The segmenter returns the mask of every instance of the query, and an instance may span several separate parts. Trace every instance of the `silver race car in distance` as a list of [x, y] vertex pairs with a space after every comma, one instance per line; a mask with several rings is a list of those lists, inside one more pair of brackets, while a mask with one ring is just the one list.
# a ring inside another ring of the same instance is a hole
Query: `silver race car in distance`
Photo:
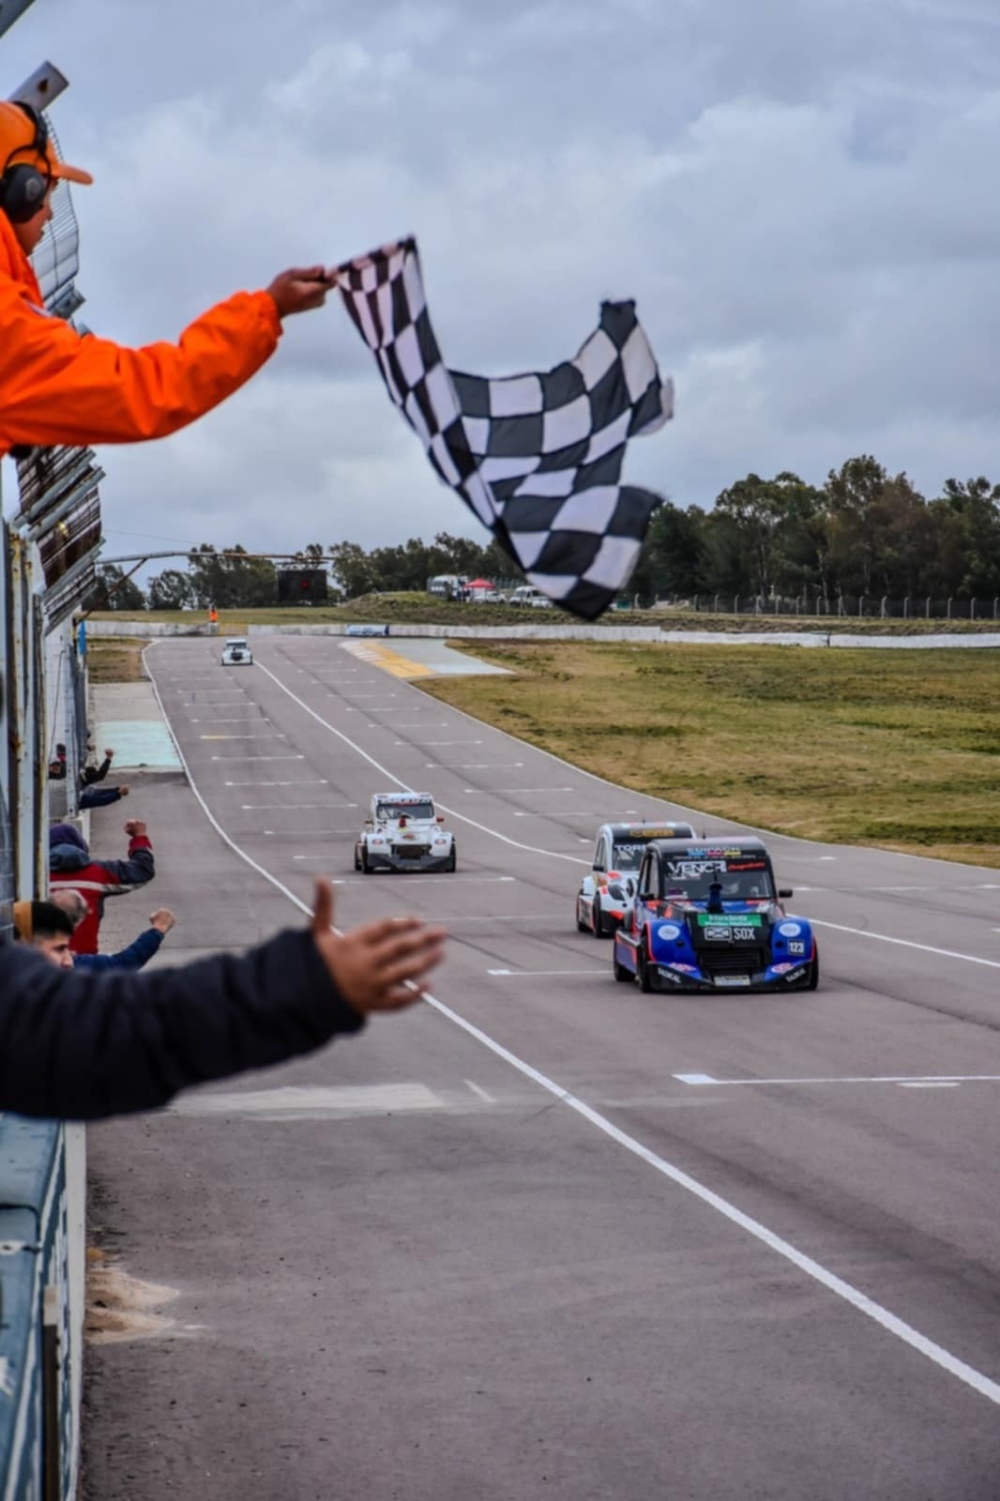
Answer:
[[592, 869], [583, 879], [576, 900], [576, 923], [579, 931], [589, 931], [596, 937], [611, 937], [631, 911], [635, 893], [635, 880], [646, 845], [654, 839], [671, 838], [695, 838], [695, 831], [689, 823], [616, 822], [603, 825], [598, 831]]
[[403, 871], [422, 870], [455, 872], [457, 863], [457, 851], [454, 836], [443, 828], [443, 815], [436, 814], [430, 793], [386, 793], [373, 795], [368, 820], [355, 846], [354, 869], [369, 874], [379, 870]]
[[253, 656], [247, 638], [229, 638], [225, 640], [221, 656], [221, 665], [253, 665]]

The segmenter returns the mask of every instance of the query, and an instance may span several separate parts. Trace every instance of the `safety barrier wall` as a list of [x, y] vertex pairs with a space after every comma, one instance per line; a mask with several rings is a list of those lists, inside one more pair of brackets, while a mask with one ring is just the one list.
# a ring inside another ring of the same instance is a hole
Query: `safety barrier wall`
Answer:
[[71, 1335], [70, 1215], [68, 1205], [64, 1128], [56, 1122], [30, 1121], [5, 1114], [0, 1117], [0, 1477], [1, 1501], [44, 1501], [75, 1496], [77, 1464], [77, 1409], [79, 1393], [79, 1342]]

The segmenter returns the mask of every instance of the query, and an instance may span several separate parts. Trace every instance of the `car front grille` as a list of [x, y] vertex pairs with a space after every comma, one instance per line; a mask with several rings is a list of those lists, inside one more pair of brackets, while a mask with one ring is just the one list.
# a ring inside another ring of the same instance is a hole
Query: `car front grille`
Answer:
[[766, 967], [764, 948], [758, 946], [732, 947], [712, 949], [705, 948], [700, 951], [699, 958], [701, 967], [704, 973], [709, 976], [758, 973]]
[[429, 846], [413, 844], [406, 844], [394, 846], [394, 854], [398, 857], [404, 859], [416, 859], [421, 858], [429, 854], [430, 850]]

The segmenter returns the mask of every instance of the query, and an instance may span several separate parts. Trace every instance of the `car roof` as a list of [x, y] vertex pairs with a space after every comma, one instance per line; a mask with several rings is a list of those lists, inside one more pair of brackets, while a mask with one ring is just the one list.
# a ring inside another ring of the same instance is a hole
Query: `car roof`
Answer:
[[663, 839], [651, 841], [650, 847], [662, 853], [673, 854], [692, 852], [707, 856], [720, 855], [724, 853], [740, 853], [769, 854], [766, 846], [760, 838], [752, 836], [713, 836], [708, 839]]
[[246, 636], [240, 636], [238, 637], [234, 637], [226, 638], [225, 645], [246, 644], [247, 638]]
[[[649, 820], [642, 822], [616, 822], [602, 825], [598, 833], [598, 838], [608, 832], [613, 841], [625, 838], [643, 836], [650, 840], [657, 838], [657, 831], [676, 830], [682, 826], [693, 827], [685, 820], [674, 821], [670, 820], [655, 821]], [[689, 842], [693, 836], [677, 835]], [[661, 838], [674, 837], [661, 834]]]
[[373, 795], [375, 800], [379, 802], [412, 803], [433, 801], [432, 795], [428, 793], [412, 792], [389, 792]]

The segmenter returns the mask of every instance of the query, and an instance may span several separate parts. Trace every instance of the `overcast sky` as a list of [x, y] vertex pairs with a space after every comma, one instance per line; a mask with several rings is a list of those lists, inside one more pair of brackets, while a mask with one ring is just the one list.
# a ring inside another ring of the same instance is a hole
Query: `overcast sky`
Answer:
[[[82, 232], [83, 317], [95, 330], [129, 344], [174, 337], [201, 309], [238, 288], [262, 286], [286, 264], [341, 260], [409, 231], [418, 236], [432, 317], [448, 364], [487, 375], [545, 368], [571, 355], [594, 326], [602, 297], [633, 297], [663, 369], [677, 382], [676, 421], [631, 448], [625, 477], [702, 506], [740, 475], [793, 469], [815, 483], [850, 455], [869, 451], [933, 496], [947, 476], [985, 473], [999, 481], [1000, 345], [1000, 10], [994, 0], [437, 0], [362, 5], [341, 0], [39, 0], [0, 42], [3, 92], [49, 57], [73, 82], [52, 112], [67, 159], [92, 169], [96, 186], [73, 192]], [[417, 440], [393, 409], [338, 298], [322, 311], [289, 321], [279, 352], [263, 374], [216, 413], [165, 443], [101, 450], [107, 555], [205, 541], [274, 550], [352, 539], [368, 547], [438, 532], [485, 536], [475, 519], [432, 475]]]

